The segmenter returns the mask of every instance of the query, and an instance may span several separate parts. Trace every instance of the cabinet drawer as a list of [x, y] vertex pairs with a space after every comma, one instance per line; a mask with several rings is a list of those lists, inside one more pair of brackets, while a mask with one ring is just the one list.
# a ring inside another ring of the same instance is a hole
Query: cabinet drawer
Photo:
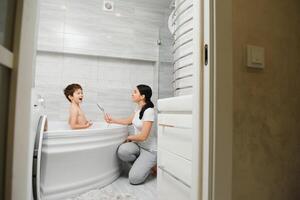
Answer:
[[187, 187], [166, 173], [159, 169], [158, 170], [157, 181], [157, 185], [158, 199], [161, 200], [190, 200], [191, 195], [191, 191], [190, 188]]
[[192, 114], [164, 114], [160, 113], [159, 115], [158, 113], [158, 125], [161, 126], [165, 126], [179, 128], [192, 128]]
[[158, 129], [158, 148], [163, 149], [178, 155], [185, 158], [189, 160], [191, 160], [192, 156], [192, 129], [175, 128], [173, 127], [159, 126]]
[[157, 108], [160, 114], [164, 113], [165, 112], [186, 112], [192, 113], [193, 107], [192, 103], [193, 101], [193, 96], [191, 95], [184, 95], [186, 96], [174, 97], [166, 98], [162, 99], [158, 99], [157, 106]]
[[176, 177], [184, 183], [183, 185], [185, 185], [185, 184], [189, 186], [191, 185], [191, 161], [188, 160], [169, 152], [163, 149], [158, 148], [158, 167], [161, 168], [162, 168]]

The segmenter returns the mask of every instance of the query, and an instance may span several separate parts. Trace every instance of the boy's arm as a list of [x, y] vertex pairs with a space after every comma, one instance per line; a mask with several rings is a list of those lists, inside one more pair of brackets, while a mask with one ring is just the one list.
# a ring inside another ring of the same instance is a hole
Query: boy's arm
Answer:
[[71, 108], [70, 111], [70, 119], [69, 124], [70, 122], [70, 127], [73, 129], [78, 129], [87, 128], [91, 125], [90, 124], [89, 122], [85, 123], [87, 124], [81, 125], [77, 123], [77, 119], [79, 112], [77, 109], [73, 108]]

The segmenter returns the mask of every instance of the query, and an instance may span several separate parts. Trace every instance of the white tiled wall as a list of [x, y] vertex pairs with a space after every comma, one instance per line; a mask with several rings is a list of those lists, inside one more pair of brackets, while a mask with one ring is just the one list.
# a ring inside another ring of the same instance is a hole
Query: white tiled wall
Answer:
[[[62, 54], [42, 52], [38, 52], [37, 57], [36, 79], [35, 83], [37, 93], [41, 94], [46, 100], [46, 108], [48, 116], [50, 120], [67, 120], [68, 116], [69, 103], [63, 94], [63, 90], [68, 84], [75, 83], [82, 85], [84, 93], [84, 100], [82, 107], [88, 118], [94, 121], [103, 121], [102, 116], [95, 103], [100, 103], [108, 112], [117, 117], [126, 117], [131, 114], [135, 107], [131, 100], [131, 91], [136, 85], [142, 83], [147, 84], [153, 87], [154, 79], [154, 62], [144, 61], [138, 61], [122, 59], [87, 56], [83, 56], [67, 54]], [[154, 91], [154, 101], [157, 97], [157, 91]]]
[[157, 44], [159, 28], [162, 24], [165, 10], [168, 6], [170, 0], [138, 0], [114, 1], [115, 9], [113, 12], [106, 12], [102, 10], [103, 0], [41, 0], [38, 45], [38, 50], [60, 52], [100, 56], [114, 57], [130, 59], [149, 60], [157, 60], [158, 48]]
[[159, 34], [161, 43], [159, 47], [159, 68], [158, 72], [159, 74], [158, 79], [159, 85], [158, 83], [159, 98], [165, 98], [174, 96], [174, 90], [172, 82], [173, 80], [173, 53], [172, 55], [173, 42], [174, 40], [168, 28], [168, 20], [170, 13], [171, 15], [171, 10], [166, 8], [165, 12], [162, 26], [160, 28]]
[[[102, 0], [41, 0], [38, 41], [35, 88], [46, 100], [46, 108], [49, 120], [67, 120], [69, 104], [63, 93], [63, 89], [69, 84], [78, 83], [82, 85], [85, 97], [82, 106], [88, 118], [94, 121], [103, 121], [103, 118], [95, 103], [100, 103], [108, 112], [117, 117], [126, 117], [133, 111], [135, 106], [131, 101], [131, 90], [138, 84], [149, 84], [153, 89], [153, 99], [155, 103], [158, 96], [157, 82], [158, 78], [155, 66], [159, 59], [157, 41], [159, 37], [159, 28], [164, 26], [166, 14], [170, 0], [138, 0], [114, 1], [115, 12], [102, 12]], [[159, 84], [160, 88], [164, 88], [165, 79]], [[168, 60], [168, 54], [164, 54], [164, 61]], [[168, 71], [165, 67], [158, 72]], [[118, 12], [120, 17], [116, 16]], [[162, 92], [168, 92], [161, 89]]]
[[160, 62], [159, 73], [159, 85], [158, 89], [159, 99], [165, 98], [172, 97], [174, 96], [173, 83], [172, 85], [173, 77], [173, 66], [171, 62]]

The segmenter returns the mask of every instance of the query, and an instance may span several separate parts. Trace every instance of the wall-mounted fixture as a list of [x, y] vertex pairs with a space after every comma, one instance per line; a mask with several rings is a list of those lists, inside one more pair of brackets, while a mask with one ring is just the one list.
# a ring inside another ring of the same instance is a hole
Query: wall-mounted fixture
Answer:
[[106, 11], [114, 11], [114, 2], [112, 1], [108, 1], [104, 0], [103, 3], [103, 10]]
[[173, 10], [174, 8], [175, 10], [175, 0], [172, 0], [170, 3], [169, 8]]
[[265, 60], [264, 55], [265, 51], [263, 47], [260, 47], [251, 45], [247, 45], [247, 66], [249, 67], [256, 68], [260, 68], [260, 69], [264, 68], [265, 64]]

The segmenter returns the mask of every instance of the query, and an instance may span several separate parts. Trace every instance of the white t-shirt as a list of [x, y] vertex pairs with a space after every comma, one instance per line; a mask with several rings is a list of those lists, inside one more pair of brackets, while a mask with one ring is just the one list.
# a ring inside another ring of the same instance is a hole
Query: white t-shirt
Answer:
[[[144, 120], [145, 121], [150, 121], [155, 122], [155, 113], [153, 108], [147, 108], [144, 112], [143, 116], [141, 120], [139, 118], [140, 109], [135, 111], [135, 114], [133, 119], [132, 124], [134, 128], [134, 134], [137, 134], [141, 133]], [[157, 141], [156, 132], [154, 126], [154, 122], [153, 124], [148, 137], [145, 141], [141, 142], [136, 142], [139, 146], [150, 151], [156, 151], [157, 149]]]

